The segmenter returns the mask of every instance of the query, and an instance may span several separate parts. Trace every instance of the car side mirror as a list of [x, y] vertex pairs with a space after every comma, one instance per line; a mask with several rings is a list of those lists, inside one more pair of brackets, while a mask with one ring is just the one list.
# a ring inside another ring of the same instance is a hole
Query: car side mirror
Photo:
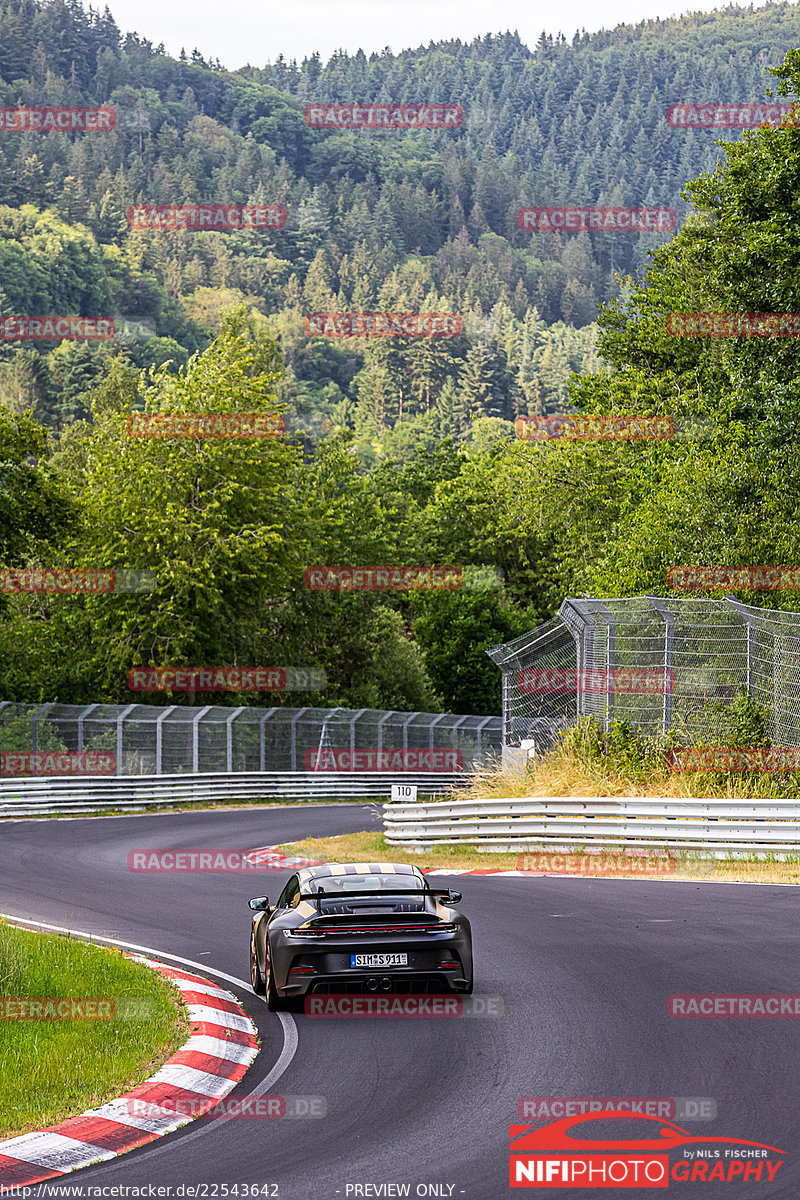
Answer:
[[456, 904], [460, 902], [462, 898], [462, 894], [460, 891], [450, 890], [448, 896], [448, 904]]
[[249, 902], [249, 908], [255, 911], [266, 911], [270, 908], [268, 897], [260, 897], [252, 898]]

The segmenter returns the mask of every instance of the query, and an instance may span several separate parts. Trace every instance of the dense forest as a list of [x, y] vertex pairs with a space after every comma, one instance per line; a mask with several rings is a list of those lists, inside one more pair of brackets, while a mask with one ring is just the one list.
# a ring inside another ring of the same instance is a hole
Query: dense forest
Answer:
[[[109, 133], [0, 132], [0, 316], [63, 314], [113, 318], [117, 334], [110, 341], [0, 342], [1, 566], [69, 565], [154, 570], [158, 584], [149, 595], [0, 596], [0, 690], [4, 699], [131, 700], [125, 673], [139, 664], [319, 666], [328, 673], [325, 693], [288, 693], [274, 702], [493, 713], [499, 707], [499, 679], [484, 650], [550, 616], [565, 594], [665, 593], [668, 567], [691, 562], [798, 562], [800, 531], [791, 496], [796, 391], [793, 341], [669, 339], [663, 321], [669, 311], [795, 311], [800, 130], [788, 126], [751, 132], [669, 128], [665, 110], [680, 102], [757, 102], [772, 89], [792, 98], [797, 88], [798, 9], [785, 3], [652, 22], [526, 46], [512, 33], [388, 54], [345, 54], [229, 71], [195, 52], [177, 59], [74, 0], [8, 0], [0, 5], [0, 106], [112, 106], [117, 120]], [[526, 444], [514, 439], [514, 419], [568, 408], [702, 420], [703, 437], [653, 442]], [[303, 584], [314, 564], [469, 564], [489, 568], [505, 585], [446, 592], [314, 593]], [[286, 437], [267, 441], [135, 441], [125, 436], [129, 416], [138, 411], [266, 413], [284, 420]], [[673, 206], [678, 233], [533, 233], [517, 227], [521, 205]], [[464, 121], [455, 129], [328, 131], [308, 127], [303, 110], [311, 102], [458, 103]], [[459, 313], [460, 333], [448, 338], [308, 338], [303, 317], [318, 312]], [[284, 227], [212, 232], [131, 227], [131, 206], [213, 203], [283, 206]]]
[[[76, 0], [5, 0], [0, 7], [0, 91], [3, 105], [112, 105], [118, 119], [112, 132], [80, 135], [3, 131], [0, 149], [0, 313], [113, 313], [120, 335], [111, 346], [3, 346], [0, 399], [15, 411], [32, 405], [36, 417], [57, 430], [87, 412], [86, 391], [106, 370], [110, 353], [140, 366], [171, 360], [177, 367], [209, 342], [224, 308], [240, 300], [278, 335], [287, 368], [280, 395], [291, 406], [293, 428], [315, 440], [332, 425], [355, 430], [367, 461], [445, 436], [466, 437], [475, 416], [505, 419], [564, 408], [570, 374], [594, 370], [597, 304], [618, 294], [620, 274], [640, 272], [664, 233], [532, 233], [516, 227], [522, 204], [666, 205], [687, 212], [680, 189], [720, 156], [714, 131], [669, 128], [666, 107], [679, 101], [762, 100], [769, 80], [765, 67], [782, 59], [798, 26], [795, 7], [778, 3], [751, 13], [739, 9], [558, 40], [545, 37], [531, 50], [512, 34], [383, 55], [346, 54], [229, 72], [195, 53], [176, 61], [136, 34], [121, 35], [109, 12], [85, 11]], [[432, 346], [318, 343], [303, 337], [302, 315], [310, 311], [420, 310], [461, 313], [464, 334], [451, 343]], [[381, 100], [455, 102], [464, 112], [459, 129], [396, 131], [311, 129], [303, 119], [308, 102]], [[128, 227], [130, 205], [201, 202], [282, 204], [288, 215], [283, 230], [169, 233]]]

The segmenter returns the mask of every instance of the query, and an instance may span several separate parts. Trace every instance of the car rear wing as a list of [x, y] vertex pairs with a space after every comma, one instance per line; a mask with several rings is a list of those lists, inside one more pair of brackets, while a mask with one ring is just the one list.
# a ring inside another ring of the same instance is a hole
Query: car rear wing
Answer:
[[451, 899], [451, 891], [447, 889], [431, 889], [427, 885], [423, 888], [410, 889], [378, 887], [370, 889], [339, 890], [326, 892], [323, 888], [316, 892], [300, 893], [298, 901], [306, 900], [316, 903], [318, 911], [321, 915], [321, 905], [323, 900], [336, 901], [342, 898], [350, 898], [359, 897], [363, 898], [409, 896], [420, 898], [437, 896]]

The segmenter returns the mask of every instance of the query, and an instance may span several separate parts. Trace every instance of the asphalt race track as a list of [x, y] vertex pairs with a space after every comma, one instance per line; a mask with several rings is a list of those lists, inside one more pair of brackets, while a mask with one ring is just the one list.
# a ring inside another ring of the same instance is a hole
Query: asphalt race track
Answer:
[[[524, 1097], [708, 1097], [716, 1101], [717, 1119], [681, 1123], [694, 1134], [743, 1138], [780, 1147], [787, 1157], [773, 1182], [669, 1183], [678, 1196], [800, 1197], [800, 1018], [679, 1020], [666, 1015], [670, 993], [794, 993], [798, 987], [798, 889], [790, 887], [583, 879], [471, 877], [455, 880], [474, 929], [476, 994], [502, 996], [502, 1016], [455, 1019], [324, 1019], [270, 1014], [248, 985], [249, 896], [277, 896], [288, 874], [141, 874], [128, 871], [128, 852], [135, 849], [246, 848], [374, 827], [377, 809], [362, 804], [210, 811], [135, 817], [10, 822], [0, 825], [0, 912], [146, 946], [241, 980], [237, 992], [260, 1029], [262, 1052], [236, 1093], [324, 1097], [328, 1115], [321, 1118], [200, 1120], [151, 1146], [35, 1189], [36, 1196], [79, 1195], [85, 1185], [171, 1186], [207, 1184], [214, 1200], [213, 1184], [271, 1184], [279, 1200], [329, 1199], [402, 1194], [379, 1185], [410, 1184], [409, 1194], [487, 1200], [513, 1194], [508, 1183], [508, 1125], [518, 1122], [517, 1101]], [[652, 1189], [611, 1189], [600, 1196], [654, 1195]], [[545, 1189], [553, 1197], [597, 1194], [584, 1189]]]

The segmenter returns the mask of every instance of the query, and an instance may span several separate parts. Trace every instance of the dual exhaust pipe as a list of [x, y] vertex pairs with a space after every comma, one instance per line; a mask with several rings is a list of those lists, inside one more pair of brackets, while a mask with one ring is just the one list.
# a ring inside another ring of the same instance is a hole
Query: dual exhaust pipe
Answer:
[[376, 977], [370, 977], [367, 981], [367, 989], [371, 992], [383, 991], [386, 992], [390, 991], [392, 987], [392, 982], [391, 978], [387, 977], [380, 978]]

